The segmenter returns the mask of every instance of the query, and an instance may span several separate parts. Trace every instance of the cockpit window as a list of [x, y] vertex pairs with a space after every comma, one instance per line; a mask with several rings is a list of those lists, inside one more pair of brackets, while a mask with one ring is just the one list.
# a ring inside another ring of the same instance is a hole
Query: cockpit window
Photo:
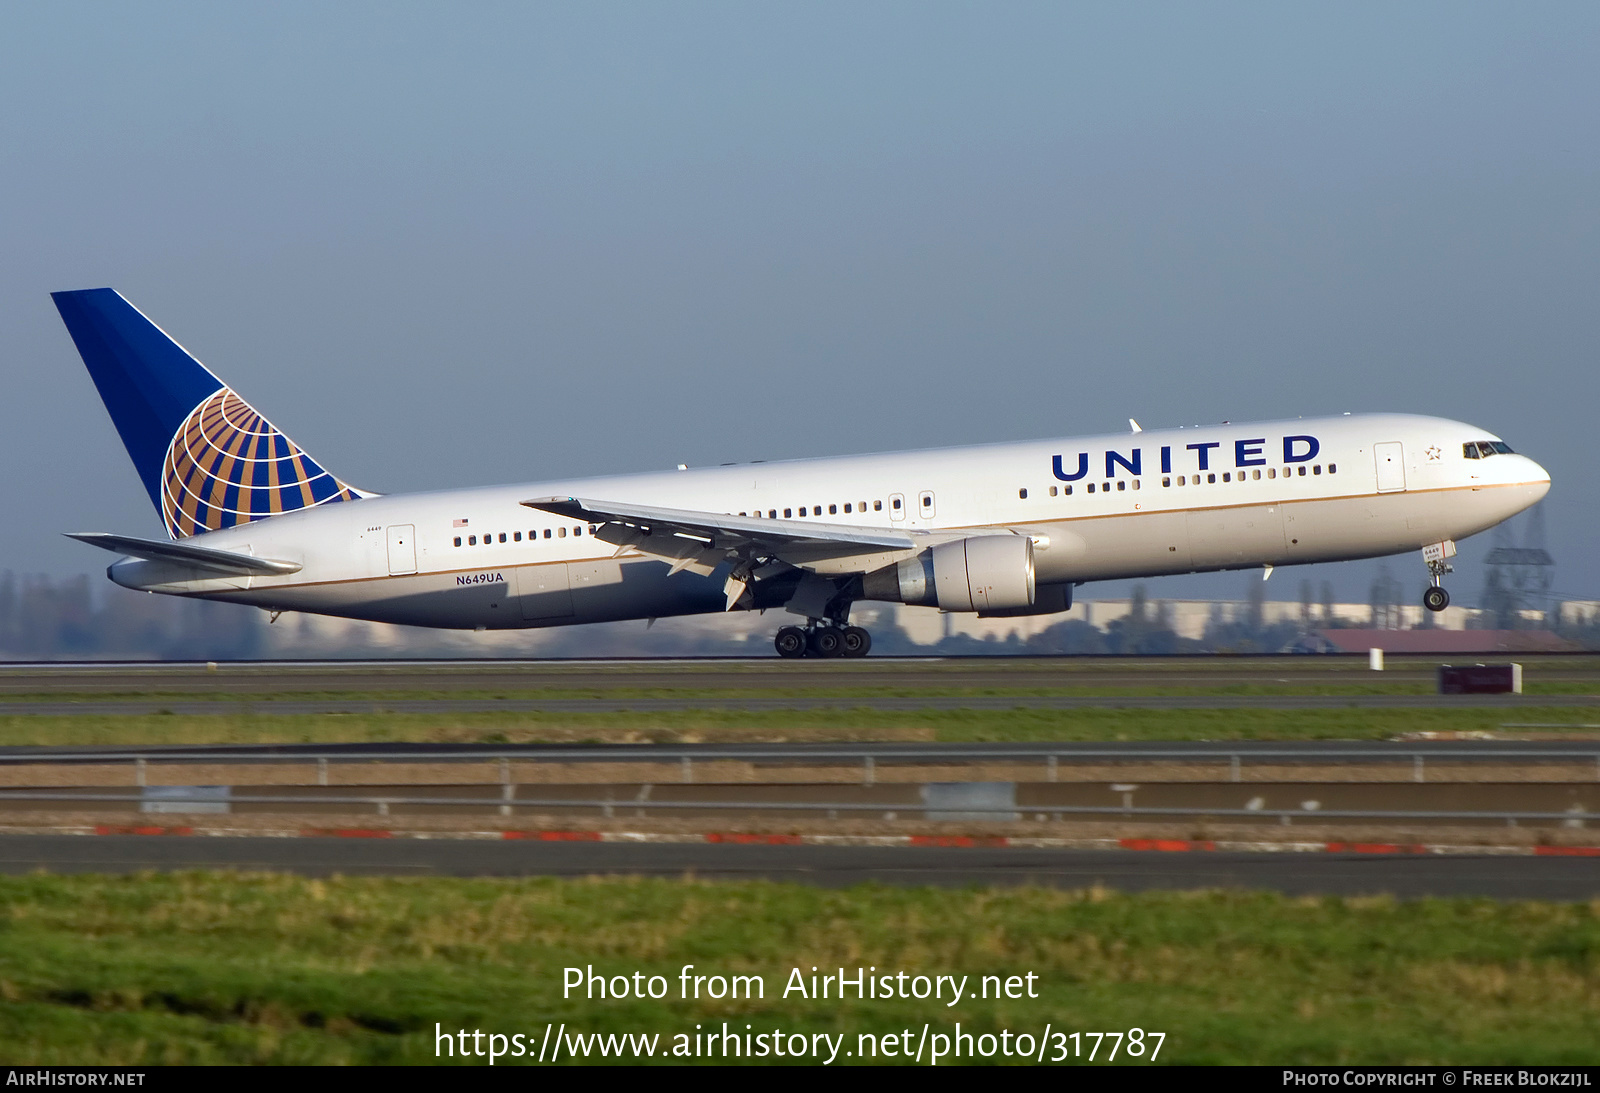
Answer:
[[1499, 441], [1471, 441], [1464, 443], [1463, 450], [1464, 457], [1470, 459], [1487, 458], [1497, 454], [1514, 454], [1512, 449], [1506, 443]]
[[1512, 449], [1504, 442], [1497, 441], [1492, 443], [1492, 447], [1495, 452], [1501, 454], [1514, 454]]
[[1474, 460], [1480, 459], [1476, 442], [1466, 442], [1463, 446], [1463, 450], [1464, 458]]

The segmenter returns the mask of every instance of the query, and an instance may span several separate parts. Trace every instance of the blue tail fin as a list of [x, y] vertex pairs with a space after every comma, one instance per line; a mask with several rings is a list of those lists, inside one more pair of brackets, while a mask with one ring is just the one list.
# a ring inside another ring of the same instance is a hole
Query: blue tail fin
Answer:
[[113, 289], [105, 288], [51, 294], [149, 494], [174, 539], [241, 524], [290, 511], [368, 496], [333, 477]]

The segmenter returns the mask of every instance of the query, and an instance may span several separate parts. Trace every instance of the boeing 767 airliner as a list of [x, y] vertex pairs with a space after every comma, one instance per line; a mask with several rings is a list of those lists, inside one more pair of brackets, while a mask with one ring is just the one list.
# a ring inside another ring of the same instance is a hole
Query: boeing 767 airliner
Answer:
[[857, 600], [888, 601], [991, 616], [1046, 615], [1070, 608], [1073, 587], [1091, 581], [1326, 562], [1420, 551], [1430, 577], [1423, 603], [1436, 612], [1449, 604], [1442, 582], [1457, 540], [1485, 530], [1536, 503], [1550, 488], [1546, 471], [1482, 428], [1433, 417], [1380, 413], [1168, 430], [1063, 439], [780, 462], [385, 496], [356, 489], [333, 476], [122, 297], [107, 288], [55, 293], [53, 298], [171, 538], [166, 542], [98, 532], [71, 536], [125, 556], [108, 568], [111, 580], [132, 589], [401, 624], [468, 629], [510, 629], [779, 607], [797, 618], [775, 633], [782, 656], [865, 656], [871, 635], [848, 620]]

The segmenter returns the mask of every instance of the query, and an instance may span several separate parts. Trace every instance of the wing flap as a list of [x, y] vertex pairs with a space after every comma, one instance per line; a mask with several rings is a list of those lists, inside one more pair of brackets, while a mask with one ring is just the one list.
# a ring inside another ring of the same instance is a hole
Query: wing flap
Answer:
[[116, 553], [143, 559], [181, 565], [223, 576], [264, 576], [292, 574], [302, 569], [299, 563], [261, 558], [246, 554], [195, 545], [187, 542], [164, 542], [106, 533], [66, 533], [67, 537]]
[[769, 519], [564, 497], [524, 500], [525, 506], [567, 518], [602, 525], [595, 534], [605, 542], [676, 560], [690, 555], [701, 561], [711, 552], [743, 551], [753, 547], [800, 566], [830, 558], [917, 549], [920, 544], [912, 534], [883, 528], [867, 528], [792, 519]]

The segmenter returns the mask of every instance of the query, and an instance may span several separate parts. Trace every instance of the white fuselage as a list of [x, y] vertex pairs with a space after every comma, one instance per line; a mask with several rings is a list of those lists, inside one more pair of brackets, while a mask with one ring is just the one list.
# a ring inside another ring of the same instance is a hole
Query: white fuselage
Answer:
[[210, 579], [173, 563], [125, 560], [111, 566], [111, 577], [129, 587], [395, 623], [458, 628], [516, 628], [723, 611], [724, 574], [704, 575], [595, 539], [589, 526], [522, 505], [532, 497], [572, 496], [682, 510], [939, 533], [1000, 528], [1033, 536], [1039, 585], [1343, 560], [1404, 552], [1482, 532], [1538, 501], [1549, 490], [1549, 475], [1531, 459], [1510, 452], [1468, 460], [1462, 446], [1498, 437], [1460, 422], [1412, 415], [1366, 414], [769, 463], [366, 498], [317, 507], [195, 537], [185, 542], [300, 564], [294, 575]]

